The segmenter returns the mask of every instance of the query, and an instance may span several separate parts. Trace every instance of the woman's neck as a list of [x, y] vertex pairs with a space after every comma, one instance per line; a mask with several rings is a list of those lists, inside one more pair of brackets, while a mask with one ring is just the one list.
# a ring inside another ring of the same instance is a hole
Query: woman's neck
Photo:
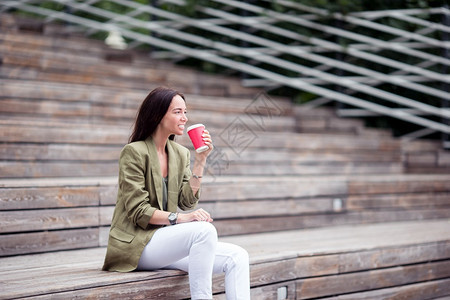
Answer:
[[168, 136], [164, 134], [157, 130], [152, 136], [154, 142], [156, 147], [157, 152], [161, 154], [164, 154], [166, 150], [166, 147], [167, 141], [170, 135]]

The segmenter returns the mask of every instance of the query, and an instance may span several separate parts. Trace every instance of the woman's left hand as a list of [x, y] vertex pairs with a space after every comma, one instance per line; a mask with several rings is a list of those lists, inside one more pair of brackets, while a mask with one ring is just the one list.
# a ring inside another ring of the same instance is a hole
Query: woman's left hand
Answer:
[[208, 130], [205, 129], [203, 132], [202, 136], [205, 143], [209, 148], [207, 150], [200, 153], [196, 153], [196, 156], [200, 158], [206, 158], [212, 151], [214, 147], [212, 141], [211, 136]]
[[190, 183], [194, 196], [199, 190], [206, 163], [207, 158], [214, 148], [210, 134], [208, 130], [204, 130], [202, 136], [205, 143], [208, 147], [208, 149], [200, 153], [195, 152], [194, 165], [192, 169], [192, 173], [197, 175], [191, 178]]

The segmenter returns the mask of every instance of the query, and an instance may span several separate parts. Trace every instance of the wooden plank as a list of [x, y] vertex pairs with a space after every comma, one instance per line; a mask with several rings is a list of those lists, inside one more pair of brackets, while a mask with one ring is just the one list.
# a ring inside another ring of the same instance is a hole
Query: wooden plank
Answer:
[[[143, 90], [121, 89], [112, 87], [90, 86], [88, 90], [85, 85], [72, 83], [61, 83], [46, 81], [25, 81], [17, 79], [8, 78], [4, 78], [0, 83], [3, 97], [8, 98], [17, 98], [42, 100], [46, 99], [51, 100], [55, 100], [59, 102], [84, 102], [107, 105], [116, 105], [125, 108], [133, 108], [137, 109], [148, 92], [147, 89]], [[148, 89], [155, 88], [156, 86], [149, 84]]]
[[441, 262], [435, 262], [417, 265], [396, 267], [391, 268], [346, 274], [342, 274], [317, 278], [310, 278], [297, 281], [297, 285], [296, 289], [297, 295], [297, 299], [308, 299], [326, 296], [342, 294], [353, 292], [371, 290], [402, 285], [430, 280], [446, 278], [450, 275], [450, 261], [445, 261]]
[[[9, 45], [0, 48], [0, 52], [4, 52], [3, 65], [15, 68], [32, 68], [46, 73], [55, 72], [62, 72], [76, 74], [81, 74], [85, 76], [94, 75], [91, 79], [102, 77], [109, 77], [112, 83], [116, 80], [121, 80], [127, 83], [130, 87], [138, 84], [143, 85], [147, 82], [158, 83], [162, 85], [168, 82], [174, 83], [174, 86], [186, 86], [189, 84], [195, 84], [198, 79], [194, 76], [186, 76], [180, 75], [180, 72], [171, 68], [162, 69], [153, 67], [149, 65], [142, 67], [142, 66], [123, 64], [115, 62], [109, 62], [105, 64], [104, 60], [79, 53], [74, 53], [67, 51], [60, 51], [40, 49], [23, 52], [23, 46], [16, 47]], [[225, 95], [227, 90], [227, 82], [215, 81], [215, 88], [223, 90], [218, 95]]]
[[[212, 78], [207, 74], [190, 70], [190, 69], [157, 60], [149, 60], [147, 55], [136, 51], [129, 50], [126, 52], [133, 56], [133, 60], [129, 65], [136, 69], [143, 68], [155, 68], [159, 69], [155, 73], [166, 75], [166, 82], [177, 83], [185, 82], [185, 85], [188, 79], [191, 82], [187, 87], [191, 93], [195, 86], [195, 90], [212, 95], [230, 96], [235, 95], [255, 95], [260, 92], [258, 89], [242, 87], [240, 80], [235, 78], [217, 75]], [[70, 37], [79, 43], [73, 47], [69, 47], [73, 42], [65, 38], [52, 37], [53, 41], [41, 40], [49, 37], [24, 35], [25, 37], [18, 40], [7, 36], [2, 38], [6, 39], [5, 44], [15, 46], [14, 50], [21, 49], [39, 48], [39, 52], [47, 51], [51, 54], [65, 53], [97, 57], [102, 58], [108, 55], [112, 49], [106, 48], [104, 44], [100, 44], [96, 41]], [[179, 74], [186, 74], [187, 71], [196, 75], [194, 76], [183, 76]], [[87, 45], [91, 46], [85, 46], [84, 50], [79, 52], [80, 45]], [[195, 80], [200, 82], [193, 84]], [[20, 32], [19, 37], [24, 34]], [[64, 29], [57, 29], [58, 32]], [[78, 60], [84, 61], [80, 57]], [[31, 44], [36, 46], [29, 46]]]
[[349, 195], [346, 202], [347, 209], [352, 210], [374, 209], [387, 208], [407, 208], [411, 207], [434, 208], [450, 205], [450, 193], [446, 192], [440, 193], [433, 193], [416, 193], [402, 194], [358, 195]]
[[[77, 102], [81, 101], [106, 106], [110, 105], [137, 110], [139, 106], [150, 90], [158, 86], [150, 83], [145, 89], [123, 89], [112, 87], [105, 87], [94, 85], [90, 85], [88, 90], [84, 84], [69, 83], [71, 84], [47, 81], [26, 81], [10, 78], [4, 78], [0, 83], [2, 94], [5, 98], [18, 98], [42, 100], [44, 99], [68, 102]], [[213, 97], [197, 94], [191, 94], [184, 92], [187, 99], [187, 106], [189, 111], [218, 111], [224, 113], [235, 113], [242, 114], [245, 110], [252, 102], [253, 98], [243, 97], [233, 98]], [[280, 104], [288, 107], [289, 103], [283, 104], [283, 100]]]
[[132, 66], [128, 64], [119, 63], [110, 61], [106, 64], [103, 59], [85, 55], [82, 53], [73, 53], [66, 51], [51, 51], [40, 49], [26, 49], [26, 52], [23, 51], [24, 48], [7, 45], [5, 46], [0, 46], [0, 52], [3, 57], [3, 65], [21, 68], [30, 68], [37, 69], [43, 72], [54, 72], [62, 69], [68, 72], [72, 72], [88, 74], [95, 74], [98, 76], [104, 76], [118, 77], [124, 80], [133, 80], [143, 82], [166, 82], [167, 74], [160, 69], [149, 66], [144, 67]]
[[118, 163], [120, 152], [123, 146], [93, 145], [54, 144], [29, 144], [23, 143], [17, 144], [13, 143], [9, 144], [5, 143], [0, 145], [0, 160], [25, 161], [31, 160], [48, 161], [101, 161], [114, 162]]
[[436, 280], [396, 287], [362, 292], [323, 298], [329, 300], [344, 300], [381, 299], [399, 299], [418, 300], [429, 299], [442, 300], [450, 298], [450, 279], [443, 279], [439, 280]]
[[18, 255], [32, 253], [38, 253], [61, 250], [86, 248], [93, 247], [98, 247], [99, 243], [99, 228], [88, 228], [86, 229], [79, 229], [48, 231], [42, 232], [0, 235], [0, 256]]
[[84, 126], [88, 125], [93, 126], [101, 126], [124, 127], [131, 128], [133, 121], [130, 119], [108, 118], [98, 117], [71, 117], [53, 116], [50, 118], [44, 115], [31, 114], [27, 115], [17, 114], [4, 113], [0, 113], [0, 124], [12, 124], [17, 125], [32, 124], [36, 124], [39, 126], [50, 126], [50, 124], [56, 124], [57, 127], [60, 124], [71, 124], [74, 126]]
[[354, 226], [362, 224], [409, 221], [418, 220], [430, 220], [450, 217], [450, 209], [436, 208], [438, 209], [422, 209], [403, 211], [392, 211], [388, 210], [384, 211], [354, 212], [305, 215], [249, 218], [215, 219], [215, 225], [218, 231], [219, 235], [224, 236], [243, 234], [271, 232], [285, 230], [305, 229], [310, 228], [331, 226], [348, 225], [352, 224]]
[[[229, 93], [235, 85], [244, 94], [256, 94], [260, 91], [249, 89], [243, 89], [236, 80], [229, 80], [215, 81], [208, 84], [199, 82], [208, 80], [208, 77], [199, 73], [195, 76], [182, 76], [185, 72], [168, 68], [161, 70], [153, 70], [149, 67], [145, 70], [136, 65], [131, 68], [124, 66], [115, 65], [116, 69], [111, 70], [95, 61], [90, 63], [83, 57], [70, 55], [67, 53], [46, 53], [41, 50], [38, 57], [30, 57], [30, 56], [19, 58], [7, 56], [0, 73], [4, 73], [4, 77], [28, 79], [49, 80], [60, 82], [88, 83], [106, 86], [141, 88], [146, 88], [146, 83], [151, 82], [154, 84], [176, 86], [180, 89], [190, 93], [194, 90], [191, 86], [197, 86], [204, 94], [216, 96], [225, 96], [238, 93], [236, 91]], [[42, 60], [49, 60], [45, 55], [53, 57], [51, 61], [41, 68]], [[76, 61], [86, 68], [80, 68], [69, 61]], [[17, 72], [18, 67], [22, 69], [22, 72]], [[97, 65], [92, 66], [93, 62]]]
[[[132, 282], [124, 284], [118, 284], [101, 287], [95, 287], [73, 291], [69, 291], [47, 295], [33, 296], [33, 299], [53, 299], [56, 297], [62, 299], [71, 299], [75, 298], [88, 299], [138, 299], [144, 297], [148, 299], [189, 299], [190, 297], [189, 284], [187, 275], [150, 280], [150, 282], [143, 281], [139, 282]], [[218, 292], [216, 289], [212, 291]]]
[[[233, 148], [239, 153], [247, 149], [257, 148], [262, 149], [275, 149], [280, 148], [302, 150], [334, 150], [347, 151], [359, 149], [360, 150], [381, 151], [385, 152], [398, 151], [400, 146], [399, 142], [394, 140], [375, 139], [370, 137], [360, 137], [357, 139], [351, 136], [339, 136], [332, 134], [294, 134], [290, 132], [282, 133], [263, 131], [255, 131], [238, 118], [234, 122], [217, 132], [213, 132], [217, 138], [214, 139], [214, 143], [220, 147], [228, 147]], [[190, 142], [185, 134], [177, 140], [182, 144], [188, 145]]]
[[[336, 117], [332, 118], [324, 118], [320, 119], [316, 118], [309, 119], [302, 117], [297, 117], [296, 128], [298, 132], [307, 133], [327, 133], [332, 132], [336, 134], [343, 134], [358, 135], [361, 130], [362, 130], [364, 125], [359, 122], [352, 122], [352, 120], [340, 119]], [[387, 134], [378, 132], [374, 132], [368, 131], [368, 134], [379, 136], [387, 136]]]
[[[64, 83], [73, 83], [89, 85], [91, 84], [109, 87], [122, 88], [145, 89], [149, 86], [145, 82], [133, 81], [126, 81], [121, 78], [116, 78], [109, 76], [97, 76], [93, 73], [70, 72], [64, 69], [42, 72], [41, 70], [29, 68], [25, 68], [19, 69], [14, 66], [2, 65], [0, 72], [1, 77], [11, 78], [23, 80], [29, 80], [48, 81]], [[162, 85], [160, 81], [159, 85]]]
[[[265, 216], [284, 216], [293, 215], [297, 216], [301, 214], [310, 214], [315, 213], [319, 214], [336, 211], [333, 207], [333, 198], [313, 198], [311, 199], [291, 199], [243, 201], [239, 201], [235, 203], [225, 202], [220, 201], [214, 202], [207, 202], [201, 201], [198, 206], [206, 210], [213, 216], [215, 220], [226, 219], [251, 218]], [[114, 208], [114, 206], [104, 206], [100, 208], [100, 224], [105, 225], [110, 225]], [[238, 211], [236, 210], [236, 206], [240, 207]]]
[[79, 207], [82, 206], [98, 206], [100, 202], [100, 198], [102, 194], [106, 195], [106, 188], [98, 187], [54, 187], [32, 188], [20, 187], [22, 188], [4, 188], [0, 189], [0, 210], [18, 210], [44, 208]]
[[[342, 276], [346, 278], [359, 275], [364, 276], [367, 270], [372, 270], [390, 268], [398, 268], [399, 265], [407, 265], [421, 263], [428, 263], [429, 260], [436, 261], [435, 265], [442, 270], [446, 269], [440, 265], [439, 259], [448, 259], [450, 256], [449, 250], [444, 248], [449, 246], [449, 242], [443, 243], [434, 243], [419, 245], [402, 246], [397, 246], [366, 251], [360, 251], [343, 253], [339, 254], [321, 255], [313, 253], [309, 256], [287, 259], [282, 258], [283, 250], [277, 260], [264, 263], [252, 264], [251, 273], [251, 286], [265, 286], [272, 283], [279, 282], [284, 282], [301, 278], [309, 278], [307, 280], [322, 280], [322, 283], [328, 279], [339, 278]], [[314, 293], [312, 286], [309, 293]], [[248, 251], [252, 254], [252, 247]], [[364, 261], [359, 259], [369, 259]]]
[[291, 161], [279, 162], [271, 161], [269, 157], [265, 164], [245, 161], [230, 161], [229, 164], [223, 164], [222, 167], [213, 167], [211, 172], [215, 175], [271, 175], [273, 176], [290, 174], [295, 175], [310, 175], [333, 174], [378, 174], [382, 173], [391, 174], [400, 173], [403, 169], [403, 165], [400, 163], [387, 162], [359, 163], [347, 162], [349, 163], [312, 161], [305, 163], [294, 163]]
[[405, 163], [407, 167], [411, 167], [432, 166], [436, 166], [437, 164], [437, 153], [433, 151], [433, 152], [408, 153], [405, 156]]
[[[316, 213], [333, 212], [333, 198], [329, 197], [323, 198], [291, 199], [279, 199], [247, 201], [239, 201], [234, 203], [227, 201], [206, 202], [201, 201], [199, 205], [210, 213], [215, 218], [220, 219], [229, 218], [254, 217], [272, 215], [270, 216], [284, 215], [294, 215]], [[237, 205], [240, 210], [235, 210]]]
[[[34, 117], [26, 117], [17, 115], [13, 115], [9, 117], [0, 120], [0, 125], [2, 126], [29, 127], [34, 127], [38, 128], [42, 130], [46, 128], [53, 128], [66, 129], [69, 133], [71, 128], [76, 127], [83, 129], [90, 129], [95, 128], [108, 131], [122, 130], [126, 127], [132, 127], [132, 122], [128, 121], [118, 120], [118, 122], [112, 122], [106, 119], [98, 120], [94, 119], [88, 122], [83, 121], [81, 118], [76, 121], [70, 120], [62, 121], [60, 117], [50, 118], [46, 119], [38, 116]], [[27, 141], [22, 141], [23, 143], [27, 143]], [[54, 142], [54, 144], [58, 144], [58, 142]]]
[[402, 181], [396, 180], [395, 176], [386, 176], [386, 181], [365, 179], [364, 181], [355, 179], [349, 181], [349, 194], [379, 194], [400, 193], [445, 192], [450, 191], [449, 178], [447, 175], [440, 176], [438, 175], [427, 177], [405, 177]]
[[346, 178], [339, 176], [319, 176], [315, 177], [287, 176], [274, 177], [254, 176], [232, 176], [228, 177], [224, 176], [219, 176], [211, 178], [212, 182], [205, 182], [202, 188], [202, 200], [209, 201], [228, 200], [232, 201], [241, 200], [264, 199], [294, 198], [301, 197], [317, 197], [335, 195], [343, 195], [347, 194], [347, 187]]
[[47, 178], [26, 178], [4, 179], [0, 179], [0, 188], [32, 188], [55, 187], [75, 187], [94, 186], [109, 187], [116, 186], [118, 181], [117, 176], [103, 176], [101, 177], [69, 177]]
[[27, 114], [39, 114], [43, 115], [47, 117], [52, 116], [76, 117], [85, 116], [89, 115], [90, 111], [90, 107], [89, 103], [67, 103], [63, 102], [43, 101], [33, 101], [6, 99], [0, 99], [0, 112], [12, 114], [12, 113]]
[[75, 127], [70, 128], [41, 128], [24, 126], [2, 125], [2, 130], [0, 136], [0, 141], [5, 142], [23, 142], [25, 141], [29, 143], [61, 143], [84, 144], [95, 144], [100, 145], [104, 144], [119, 145], [125, 145], [128, 139], [129, 133], [127, 129], [117, 130], [105, 129], [92, 126], [92, 128]]
[[[49, 252], [37, 254], [30, 254], [6, 257], [1, 257], [0, 274], [17, 274], [23, 273], [23, 276], [27, 276], [34, 277], [28, 272], [38, 272], [41, 270], [48, 270], [68, 267], [79, 266], [76, 268], [83, 268], [83, 266], [93, 266], [99, 268], [101, 268], [106, 252], [106, 247], [102, 248], [97, 248], [63, 251]], [[66, 257], [71, 257], [69, 262]]]
[[[67, 51], [66, 49], [47, 49], [33, 45], [32, 47], [25, 41], [19, 44], [7, 42], [3, 42], [0, 47], [0, 53], [3, 57], [5, 65], [14, 66], [18, 68], [38, 68], [44, 71], [47, 70], [53, 70], [64, 66], [69, 70], [76, 68], [77, 63], [88, 70], [94, 66], [107, 66], [101, 56], [95, 55], [88, 55], [88, 53]], [[97, 71], [100, 76], [101, 70]]]
[[[231, 149], [222, 148], [218, 151], [223, 155], [221, 162], [223, 165], [221, 169], [224, 172], [236, 165], [238, 169], [244, 167], [257, 167], [268, 162], [275, 164], [270, 167], [278, 166], [288, 168], [291, 166], [303, 166], [304, 169], [315, 169], [323, 166], [328, 168], [333, 167], [338, 168], [348, 166], [373, 166], [376, 164], [381, 164], [382, 168], [386, 168], [389, 164], [398, 165], [396, 157], [382, 157], [374, 155], [358, 155], [355, 153], [330, 153], [318, 151], [311, 153], [294, 152], [279, 150], [281, 151], [274, 151], [267, 149], [263, 151], [253, 150], [245, 151], [238, 159], [234, 159], [234, 154]], [[56, 144], [34, 144], [20, 143], [20, 145], [15, 143], [5, 143], [0, 145], [0, 159], [7, 160], [77, 160], [117, 161], [122, 146], [94, 145]], [[214, 169], [220, 157], [212, 156], [212, 160], [208, 165]]]
[[[250, 253], [252, 268], [252, 287], [275, 283], [285, 279], [348, 272], [423, 262], [446, 259], [450, 256], [448, 231], [441, 227], [445, 221], [426, 222], [422, 221], [398, 224], [386, 224], [355, 227], [341, 227], [293, 232], [282, 232], [270, 234], [234, 237], [220, 240], [244, 246]], [[143, 285], [145, 279], [159, 278], [155, 272], [138, 272], [123, 274], [104, 272], [99, 272], [106, 249], [88, 249], [66, 252], [48, 253], [18, 257], [9, 257], [1, 259], [0, 270], [4, 278], [23, 285], [19, 292], [34, 294], [42, 292], [42, 287], [73, 293], [80, 289], [84, 289], [80, 295], [88, 294], [91, 287], [93, 295], [105, 290], [95, 288], [106, 285], [111, 286], [111, 291], [127, 290], [131, 286]], [[223, 280], [219, 277], [215, 277], [215, 292], [223, 292]], [[391, 235], [378, 239], [373, 239], [369, 236], [385, 232], [390, 228]], [[144, 285], [160, 287], [158, 282], [154, 281]], [[37, 274], [48, 273], [37, 281]], [[18, 292], [15, 286], [12, 291]], [[241, 244], [244, 240], [247, 246]], [[68, 256], [71, 260], [64, 260]], [[171, 278], [165, 278], [166, 282]], [[269, 246], [264, 248], [265, 243]], [[278, 268], [283, 271], [277, 272]]]
[[[269, 300], [278, 299], [278, 289], [284, 290], [285, 288], [286, 294], [286, 298], [281, 299], [295, 299], [296, 293], [296, 287], [295, 282], [285, 282], [281, 283], [274, 284], [258, 287], [251, 287], [251, 298], [261, 300]], [[217, 300], [226, 299], [225, 295], [219, 295], [223, 297], [217, 297]], [[216, 299], [216, 296], [213, 297]]]
[[[222, 132], [216, 132], [215, 144], [219, 147], [230, 147], [235, 150], [244, 151], [246, 147], [264, 149], [288, 148], [299, 149], [329, 149], [351, 150], [362, 149], [388, 151], [395, 150], [397, 144], [392, 142], [390, 146], [382, 145], [386, 142], [380, 142], [375, 139], [361, 138], [356, 141], [352, 138], [337, 138], [331, 135], [324, 136], [322, 135], [295, 135], [288, 132], [275, 134], [266, 132], [256, 131], [249, 131], [243, 135], [235, 135], [235, 131], [230, 129]], [[130, 128], [120, 127], [113, 128], [104, 126], [91, 126], [91, 128], [82, 127], [68, 128], [67, 125], [60, 128], [30, 127], [24, 125], [20, 126], [5, 123], [2, 127], [2, 133], [0, 136], [0, 140], [4, 142], [21, 142], [26, 141], [29, 143], [35, 142], [44, 143], [73, 143], [108, 144], [125, 144], [130, 133]], [[192, 145], [186, 134], [176, 139], [181, 145]], [[251, 140], [245, 140], [243, 139], [251, 138]]]
[[[96, 57], [92, 58], [86, 55], [64, 49], [63, 51], [53, 48], [47, 49], [39, 49], [23, 52], [23, 49], [30, 49], [22, 44], [14, 45], [9, 44], [0, 49], [4, 54], [4, 65], [10, 65], [14, 67], [33, 67], [45, 72], [61, 69], [66, 71], [92, 74], [93, 72], [97, 77], [102, 76], [110, 76], [119, 77], [127, 81], [150, 82], [164, 84], [170, 81], [173, 86], [184, 86], [188, 88], [194, 84], [204, 94], [220, 96], [225, 96], [230, 94], [230, 87], [237, 87], [231, 92], [235, 94], [256, 94], [258, 91], [254, 89], [242, 88], [237, 80], [233, 78], [222, 78], [225, 80], [216, 80], [209, 82], [209, 78], [200, 72], [194, 72], [198, 76], [183, 76], [179, 74], [185, 74], [184, 68], [167, 64], [159, 66], [160, 64], [151, 64], [141, 65], [135, 64], [127, 65], [111, 62], [107, 65]], [[194, 73], [190, 69], [189, 72]]]
[[61, 229], [99, 226], [99, 207], [87, 207], [85, 208], [72, 208], [50, 209], [23, 210], [15, 211], [0, 211], [0, 233], [24, 232]]
[[[132, 122], [136, 114], [137, 108], [125, 108], [121, 106], [106, 105], [100, 105], [95, 103], [83, 102], [79, 102], [75, 103], [49, 100], [44, 100], [4, 99], [0, 99], [0, 113], [6, 114], [10, 120], [12, 114], [24, 116], [30, 115], [35, 118], [38, 116], [55, 119], [59, 117], [65, 117], [67, 122], [73, 120], [80, 121], [83, 117], [88, 124], [93, 120], [114, 119], [118, 123], [123, 122], [126, 120]], [[210, 112], [194, 111], [189, 113], [189, 118], [190, 122], [195, 123], [203, 122], [208, 119], [208, 128], [215, 127], [224, 128], [236, 118], [236, 113], [232, 114], [228, 114], [220, 111], [220, 107], [216, 107], [216, 111], [208, 111]], [[294, 131], [293, 119], [285, 117], [272, 117], [264, 122], [270, 127], [271, 131]], [[251, 128], [257, 130], [260, 126], [253, 122], [251, 118], [242, 112], [240, 118]]]
[[[339, 273], [345, 273], [371, 269], [390, 267], [435, 261], [446, 260], [450, 259], [450, 241], [447, 240], [442, 242], [418, 244], [413, 244], [401, 247], [396, 246], [380, 249], [367, 251], [363, 251], [355, 253], [343, 253], [338, 255]], [[301, 270], [301, 265], [297, 267]]]
[[252, 259], [253, 263], [265, 262], [274, 260], [342, 253], [347, 253], [361, 251], [368, 251], [383, 248], [408, 246], [409, 245], [450, 241], [449, 218], [440, 220], [427, 220], [417, 221], [418, 219], [407, 222], [397, 222], [369, 224], [331, 226], [322, 228], [274, 232], [268, 232], [251, 235], [238, 236], [222, 237], [221, 241], [235, 243], [250, 251], [251, 257], [260, 259], [261, 261]]
[[[238, 160], [247, 161], [256, 161], [262, 163], [269, 157], [273, 161], [278, 161], [282, 162], [288, 160], [294, 163], [304, 163], [317, 161], [326, 162], [395, 162], [401, 162], [401, 153], [392, 151], [393, 152], [385, 152], [381, 153], [377, 151], [346, 151], [342, 152], [337, 150], [333, 151], [307, 150], [297, 149], [278, 149], [274, 150], [270, 149], [264, 149], [264, 151], [256, 149], [248, 149], [241, 153]], [[221, 148], [220, 150], [229, 161], [233, 157], [234, 153], [231, 149], [225, 148]]]
[[86, 176], [110, 176], [118, 174], [118, 165], [117, 161], [107, 162], [60, 162], [8, 162], [0, 161], [0, 177], [5, 178], [42, 177], [58, 177], [63, 176], [63, 177]]
[[[178, 282], [182, 282], [183, 292], [189, 294], [188, 278], [185, 272], [174, 270], [160, 270], [148, 272], [137, 272], [127, 273], [107, 272], [101, 271], [101, 266], [103, 258], [96, 265], [86, 264], [72, 264], [68, 263], [57, 268], [39, 269], [31, 270], [26, 273], [22, 272], [12, 272], [4, 274], [10, 279], [4, 293], [13, 297], [31, 297], [38, 299], [45, 299], [57, 297], [61, 299], [67, 299], [68, 295], [76, 295], [83, 298], [96, 294], [96, 291], [102, 291], [97, 295], [121, 295], [120, 289], [126, 290], [128, 289], [135, 290], [130, 287], [149, 286], [148, 290], [151, 292], [155, 290], [165, 293], [169, 290], [167, 287]], [[45, 273], [50, 279], [41, 278]]]
[[[316, 176], [312, 177], [290, 176], [271, 177], [259, 176], [223, 176], [215, 178], [209, 177], [204, 180], [202, 195], [202, 201], [208, 202], [223, 201], [278, 199], [283, 198], [288, 199], [318, 197], [334, 197], [338, 195], [346, 195], [347, 191], [346, 187], [347, 181], [352, 181], [353, 176]], [[43, 179], [21, 179], [9, 180], [5, 179], [0, 181], [0, 187], [24, 187], [47, 186], [57, 187], [63, 185], [71, 186], [76, 185], [99, 185], [115, 186], [117, 179], [114, 175], [105, 177], [65, 178], [56, 178], [51, 180]], [[443, 186], [450, 179], [449, 175], [422, 175], [378, 176], [359, 176], [359, 183], [365, 181], [369, 187], [371, 183], [380, 185], [391, 182], [399, 185], [403, 182], [417, 184], [424, 188], [429, 185], [428, 189], [433, 190], [436, 185]], [[261, 186], [266, 187], [261, 190]], [[105, 202], [104, 204], [114, 204]]]
[[61, 48], [65, 51], [70, 51], [92, 57], [97, 56], [102, 58], [102, 53], [106, 50], [105, 45], [98, 41], [84, 38], [72, 35], [68, 36], [60, 35], [61, 36], [47, 35], [37, 35], [21, 31], [12, 33], [7, 32], [3, 32], [0, 34], [0, 38], [5, 44], [20, 47], [26, 46], [31, 48], [56, 49]]
[[[72, 36], [73, 40], [71, 40], [67, 34], [67, 32], [58, 36], [49, 35], [40, 33], [33, 33], [27, 30], [23, 30], [20, 25], [28, 23], [31, 21], [16, 18], [10, 15], [5, 17], [8, 17], [7, 26], [2, 26], [2, 31], [0, 35], [0, 39], [4, 45], [8, 45], [25, 46], [37, 48], [41, 48], [64, 47], [63, 41], [67, 41], [67, 45], [71, 45], [73, 43], [73, 50], [78, 51], [82, 50], [82, 47], [86, 47], [86, 39], [81, 39], [80, 36]], [[94, 40], [92, 44], [97, 46], [92, 49], [87, 49], [88, 52], [93, 51], [92, 56], [95, 53], [100, 53], [106, 49]], [[79, 41], [82, 45], [76, 45], [74, 41]]]
[[[223, 237], [246, 234], [269, 233], [286, 230], [291, 230], [321, 228], [331, 226], [336, 226], [349, 225], [358, 226], [362, 224], [372, 224], [387, 222], [396, 222], [420, 220], [433, 220], [450, 217], [450, 212], [448, 209], [444, 211], [440, 210], [422, 210], [402, 213], [390, 212], [365, 213], [333, 214], [323, 214], [271, 217], [249, 218], [236, 218], [222, 219], [218, 218], [213, 215], [215, 226], [217, 229], [219, 236]], [[113, 207], [110, 207], [105, 210], [101, 210], [101, 224], [105, 226], [110, 226]], [[107, 240], [107, 230], [101, 237], [102, 240]]]
[[93, 121], [88, 118], [95, 118], [99, 119], [108, 118], [116, 118], [116, 121], [125, 120], [133, 120], [135, 117], [137, 108], [130, 108], [107, 106], [107, 107], [98, 105], [94, 103], [82, 103], [60, 102], [56, 102], [48, 100], [36, 101], [37, 100], [27, 101], [22, 99], [20, 100], [4, 99], [0, 101], [0, 112], [6, 114], [12, 114], [40, 116], [48, 118], [64, 117], [68, 120], [80, 118], [85, 118], [85, 122], [89, 123]]
[[438, 166], [444, 167], [448, 167], [450, 170], [450, 151], [444, 151], [440, 150], [442, 151], [438, 151], [438, 160], [437, 162]]
[[[62, 297], [67, 297], [73, 294], [75, 289], [81, 293], [77, 296], [87, 297], [89, 295], [93, 296], [98, 294], [105, 295], [105, 293], [111, 296], [118, 293], [119, 290], [123, 290], [129, 293], [130, 287], [135, 287], [139, 284], [153, 287], [153, 289], [138, 289], [148, 295], [154, 295], [155, 288], [163, 295], [167, 295], [169, 289], [167, 285], [162, 285], [160, 281], [152, 279], [161, 278], [160, 272], [170, 272], [165, 274], [165, 282], [170, 282], [174, 284], [173, 276], [181, 273], [175, 273], [171, 275], [172, 271], [140, 272], [121, 274], [105, 272], [98, 272], [98, 266], [102, 260], [98, 260], [97, 266], [80, 265], [74, 266], [68, 264], [62, 267], [48, 266], [51, 267], [47, 270], [56, 281], [45, 290], [45, 293], [51, 292]], [[25, 278], [18, 277], [17, 282], [22, 281], [22, 286], [30, 286], [27, 292], [34, 291], [33, 294], [44, 293], [36, 280], [34, 274], [43, 270], [32, 270]], [[259, 288], [252, 290], [252, 296], [259, 295], [263, 292], [271, 292], [272, 296], [276, 292], [276, 288], [282, 286], [288, 286], [288, 290], [291, 294], [295, 289], [290, 282], [284, 282], [269, 286], [264, 285]], [[223, 291], [223, 276], [215, 276], [214, 281], [214, 291], [217, 292]], [[101, 286], [107, 284], [111, 288], [108, 292]], [[13, 276], [9, 275], [10, 280], [13, 280], [14, 276], [20, 276], [20, 273]], [[60, 294], [56, 292], [65, 290], [69, 292]], [[143, 280], [151, 280], [151, 282], [143, 284]], [[188, 288], [185, 286], [180, 288], [188, 292]], [[18, 292], [15, 287], [12, 291]], [[45, 299], [50, 296], [41, 296]], [[267, 275], [268, 268], [264, 271]], [[252, 275], [254, 273], [252, 266]], [[275, 270], [272, 268], [270, 272]]]

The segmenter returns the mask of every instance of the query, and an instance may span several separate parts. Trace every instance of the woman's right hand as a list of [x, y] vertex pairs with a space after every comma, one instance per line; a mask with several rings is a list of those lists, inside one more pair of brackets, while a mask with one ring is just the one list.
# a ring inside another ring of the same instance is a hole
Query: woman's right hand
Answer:
[[189, 222], [198, 221], [212, 222], [213, 220], [208, 212], [201, 208], [194, 211], [187, 213], [179, 213], [178, 216], [177, 223], [185, 223]]

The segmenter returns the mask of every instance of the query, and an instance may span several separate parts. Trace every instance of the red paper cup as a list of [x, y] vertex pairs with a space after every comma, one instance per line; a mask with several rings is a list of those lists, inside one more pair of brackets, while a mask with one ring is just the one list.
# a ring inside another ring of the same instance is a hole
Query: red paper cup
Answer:
[[205, 128], [206, 127], [202, 124], [194, 124], [187, 128], [187, 132], [197, 153], [200, 153], [207, 150], [209, 148], [203, 140], [203, 139], [202, 135]]

